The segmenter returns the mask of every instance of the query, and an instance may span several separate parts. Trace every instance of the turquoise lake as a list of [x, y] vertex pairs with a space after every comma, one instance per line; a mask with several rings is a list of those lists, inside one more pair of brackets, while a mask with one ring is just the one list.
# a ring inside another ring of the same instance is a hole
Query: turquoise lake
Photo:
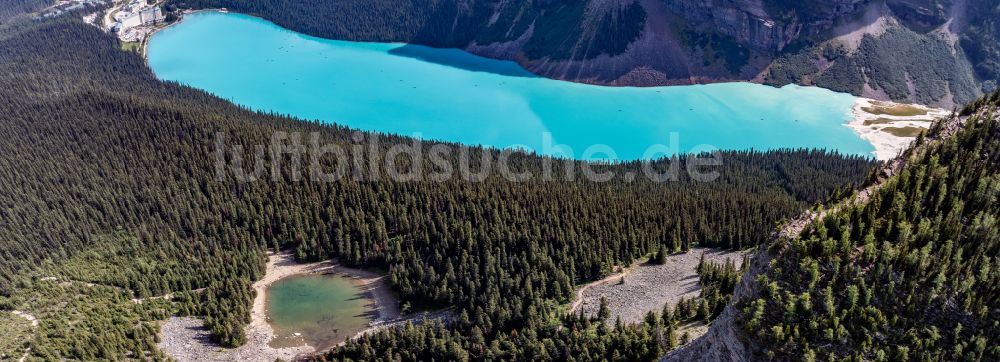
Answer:
[[269, 111], [366, 130], [478, 145], [528, 148], [538, 152], [581, 159], [609, 159], [605, 153], [584, 153], [592, 144], [608, 145], [620, 160], [662, 157], [663, 153], [647, 153], [651, 145], [666, 145], [667, 153], [723, 149], [827, 148], [849, 154], [868, 155], [875, 149], [846, 126], [855, 97], [815, 87], [787, 86], [780, 88], [748, 83], [643, 88], [597, 86], [547, 79], [533, 75], [515, 63], [479, 57], [460, 50], [431, 48], [406, 44], [335, 41], [303, 35], [258, 18], [232, 13], [201, 12], [185, 16], [181, 23], [155, 34], [148, 46], [148, 64], [159, 78], [184, 83], [256, 110]]

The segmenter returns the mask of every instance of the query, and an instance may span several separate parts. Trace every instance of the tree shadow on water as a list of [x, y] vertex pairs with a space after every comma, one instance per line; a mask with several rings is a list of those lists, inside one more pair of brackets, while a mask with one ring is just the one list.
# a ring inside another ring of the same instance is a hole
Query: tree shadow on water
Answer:
[[447, 48], [435, 48], [419, 45], [408, 44], [392, 49], [388, 52], [393, 55], [400, 56], [469, 71], [491, 73], [504, 76], [534, 78], [538, 76], [526, 70], [513, 61], [496, 60], [478, 56], [459, 49]]

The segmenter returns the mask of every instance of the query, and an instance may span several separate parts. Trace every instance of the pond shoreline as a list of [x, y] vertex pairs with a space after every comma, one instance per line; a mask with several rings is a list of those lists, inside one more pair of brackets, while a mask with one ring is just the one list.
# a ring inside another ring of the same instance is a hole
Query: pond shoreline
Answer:
[[247, 341], [243, 346], [231, 349], [223, 349], [210, 341], [200, 319], [187, 317], [183, 318], [173, 317], [162, 324], [159, 348], [178, 361], [264, 361], [269, 362], [279, 358], [289, 360], [302, 356], [322, 352], [307, 344], [302, 346], [283, 348], [274, 348], [268, 345], [276, 336], [273, 327], [268, 323], [266, 299], [267, 287], [284, 278], [297, 275], [320, 274], [333, 274], [350, 278], [370, 300], [378, 315], [360, 335], [377, 326], [398, 319], [400, 315], [398, 302], [381, 274], [373, 272], [345, 267], [332, 260], [304, 264], [298, 263], [290, 253], [269, 253], [265, 276], [253, 284], [256, 295], [251, 313], [251, 323], [246, 327]]

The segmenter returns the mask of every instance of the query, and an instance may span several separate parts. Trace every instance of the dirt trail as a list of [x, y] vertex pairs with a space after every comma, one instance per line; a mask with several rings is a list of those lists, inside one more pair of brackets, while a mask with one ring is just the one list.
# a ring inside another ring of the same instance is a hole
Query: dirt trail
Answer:
[[576, 312], [584, 301], [584, 295], [589, 289], [602, 284], [611, 282], [615, 280], [619, 280], [625, 276], [628, 273], [629, 269], [627, 269], [621, 272], [613, 274], [607, 277], [600, 280], [589, 283], [578, 289], [575, 294], [575, 298], [571, 305], [570, 310], [572, 312]]
[[[661, 361], [749, 361], [757, 347], [753, 345], [753, 341], [742, 335], [741, 327], [735, 323], [739, 312], [730, 303], [713, 323], [706, 334], [681, 348], [668, 353]], [[893, 176], [897, 175], [906, 166], [907, 156], [913, 152], [903, 154], [888, 162], [879, 173], [875, 182], [856, 193], [854, 197], [839, 202], [826, 210], [810, 210], [785, 224], [783, 228], [771, 236], [771, 240], [789, 240], [798, 236], [809, 225], [818, 219], [845, 206], [865, 203]], [[771, 260], [776, 256], [769, 253], [767, 247], [761, 247], [753, 257], [742, 279], [735, 289], [733, 302], [752, 297], [756, 292], [756, 276], [765, 272]], [[968, 117], [953, 116], [946, 119], [944, 126], [939, 134], [927, 138], [926, 142], [914, 151], [918, 152], [931, 144], [950, 137], [958, 132]]]

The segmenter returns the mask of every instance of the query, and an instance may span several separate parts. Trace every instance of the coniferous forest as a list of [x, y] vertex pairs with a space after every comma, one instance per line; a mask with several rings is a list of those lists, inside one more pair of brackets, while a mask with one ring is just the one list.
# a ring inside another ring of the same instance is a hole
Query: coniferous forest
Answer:
[[[0, 310], [28, 310], [42, 321], [37, 329], [0, 353], [12, 356], [29, 346], [31, 359], [82, 359], [165, 358], [155, 347], [158, 322], [171, 315], [199, 315], [221, 346], [241, 345], [253, 295], [250, 284], [262, 276], [266, 250], [292, 250], [301, 261], [336, 259], [347, 265], [384, 270], [401, 298], [419, 309], [454, 308], [457, 319], [450, 325], [432, 324], [378, 333], [332, 353], [331, 358], [371, 359], [373, 350], [385, 359], [588, 359], [603, 358], [652, 359], [670, 346], [658, 335], [682, 317], [654, 315], [643, 325], [613, 326], [561, 312], [576, 286], [664, 248], [676, 251], [698, 246], [745, 248], [762, 243], [780, 221], [863, 182], [874, 164], [869, 160], [809, 150], [723, 152], [718, 181], [701, 183], [682, 175], [676, 183], [617, 178], [607, 182], [562, 179], [567, 162], [551, 162], [556, 180], [510, 181], [489, 170], [480, 183], [453, 179], [394, 182], [361, 178], [326, 182], [294, 179], [287, 168], [254, 182], [237, 182], [233, 174], [219, 181], [215, 163], [217, 135], [233, 145], [267, 145], [275, 132], [314, 132], [363, 160], [381, 160], [389, 146], [413, 140], [389, 135], [359, 134], [380, 139], [380, 148], [351, 148], [359, 136], [353, 130], [245, 110], [198, 90], [157, 80], [137, 54], [123, 51], [117, 40], [76, 19], [66, 17], [48, 21], [18, 20], [0, 27], [0, 142], [4, 143], [0, 165]], [[543, 173], [544, 157], [451, 145], [479, 160], [508, 157], [513, 170]], [[621, 174], [647, 167], [637, 163], [592, 166]], [[664, 169], [687, 159], [653, 161], [651, 168]], [[173, 301], [152, 298], [174, 292]], [[333, 160], [322, 160], [330, 170]]]
[[[845, 360], [992, 361], [1000, 359], [1000, 226], [997, 221], [1000, 210], [1000, 123], [1000, 91], [963, 109], [961, 116], [969, 117], [964, 128], [952, 137], [926, 145], [909, 155], [907, 165], [864, 202], [839, 206], [806, 229], [798, 239], [773, 243], [771, 253], [777, 255], [766, 272], [756, 278], [758, 292], [755, 297], [741, 302], [740, 324], [761, 346], [758, 358], [789, 360]], [[939, 122], [929, 135], [940, 133], [945, 123]]]

